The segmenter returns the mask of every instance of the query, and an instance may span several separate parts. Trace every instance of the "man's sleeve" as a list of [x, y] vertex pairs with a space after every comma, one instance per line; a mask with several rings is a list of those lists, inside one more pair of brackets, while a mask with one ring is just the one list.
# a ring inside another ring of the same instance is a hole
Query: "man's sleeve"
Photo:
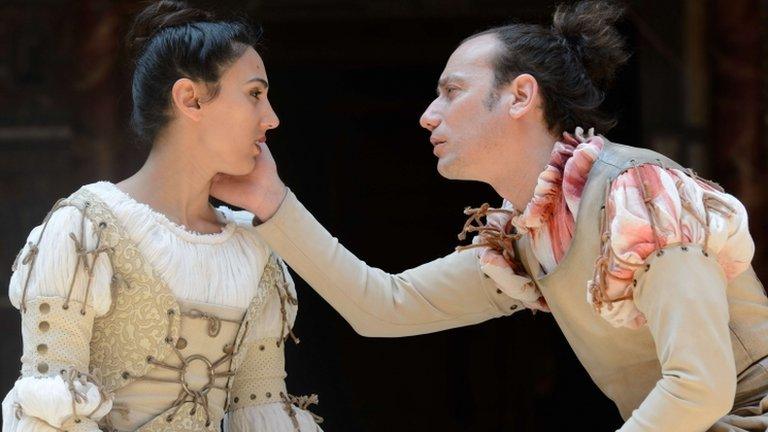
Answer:
[[473, 324], [512, 313], [523, 308], [520, 302], [505, 295], [481, 271], [475, 254], [471, 251], [457, 252], [398, 274], [392, 274], [368, 265], [348, 250], [320, 224], [289, 190], [285, 199], [273, 217], [256, 227], [255, 231], [310, 285], [344, 317], [360, 335], [378, 337], [392, 337], [422, 334]]

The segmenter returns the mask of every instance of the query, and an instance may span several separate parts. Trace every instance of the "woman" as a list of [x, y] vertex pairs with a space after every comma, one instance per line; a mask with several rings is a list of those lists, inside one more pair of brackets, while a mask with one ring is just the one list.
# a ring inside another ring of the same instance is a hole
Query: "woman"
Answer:
[[614, 122], [597, 110], [617, 67], [627, 59], [622, 40], [613, 26], [622, 10], [605, 2], [586, 1], [558, 8], [551, 26], [516, 24], [492, 29], [469, 37], [452, 54], [439, 81], [439, 94], [422, 116], [421, 125], [430, 131], [439, 173], [449, 178], [487, 182], [505, 199], [501, 210], [486, 206], [466, 210], [470, 218], [462, 233], [479, 232], [470, 252], [458, 252], [396, 275], [372, 268], [343, 248], [285, 188], [270, 164], [247, 176], [217, 180], [214, 191], [220, 198], [251, 210], [262, 222], [256, 231], [364, 336], [396, 336], [426, 333], [479, 322], [525, 309], [550, 311], [597, 386], [615, 402], [625, 422], [620, 431], [768, 431], [768, 299], [750, 264], [754, 248], [748, 229], [746, 210], [737, 199], [660, 154], [613, 143], [578, 126], [607, 131]]
[[243, 175], [253, 170], [267, 132], [280, 123], [268, 100], [268, 80], [263, 61], [254, 48], [258, 37], [242, 22], [220, 20], [183, 2], [163, 0], [147, 6], [136, 18], [129, 38], [137, 54], [132, 86], [134, 131], [152, 149], [141, 170], [120, 183], [101, 182], [90, 184], [57, 203], [41, 225], [33, 229], [15, 264], [9, 290], [11, 302], [21, 311], [23, 343], [22, 374], [3, 402], [3, 431], [183, 430], [188, 431], [219, 430], [222, 418], [229, 431], [320, 431], [312, 415], [304, 409], [317, 397], [293, 397], [285, 390], [284, 341], [289, 337], [297, 311], [296, 293], [284, 265], [250, 229], [252, 214], [209, 206], [209, 189], [215, 174]]

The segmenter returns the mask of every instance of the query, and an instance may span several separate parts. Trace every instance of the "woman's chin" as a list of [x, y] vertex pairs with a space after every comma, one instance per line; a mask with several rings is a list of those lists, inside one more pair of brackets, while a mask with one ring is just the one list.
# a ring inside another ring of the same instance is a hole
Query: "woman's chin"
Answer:
[[229, 166], [224, 170], [220, 173], [235, 177], [248, 175], [248, 174], [252, 173], [256, 165], [256, 156], [250, 158], [251, 160], [244, 163], [241, 161], [236, 167], [234, 164]]
[[244, 168], [243, 169], [239, 175], [244, 176], [252, 173], [254, 169], [256, 166], [255, 159], [254, 162], [248, 165]]

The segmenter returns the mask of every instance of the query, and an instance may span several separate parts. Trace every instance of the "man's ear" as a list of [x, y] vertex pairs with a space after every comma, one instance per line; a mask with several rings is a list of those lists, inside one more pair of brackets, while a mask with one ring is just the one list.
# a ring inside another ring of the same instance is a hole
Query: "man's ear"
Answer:
[[529, 74], [521, 74], [510, 83], [505, 90], [510, 93], [510, 102], [508, 112], [513, 118], [518, 119], [522, 117], [536, 107], [536, 102], [538, 98], [538, 84], [535, 78]]
[[201, 99], [203, 95], [201, 93], [201, 87], [193, 81], [187, 78], [180, 78], [173, 85], [171, 93], [171, 99], [176, 109], [183, 115], [194, 121], [199, 121], [201, 117]]

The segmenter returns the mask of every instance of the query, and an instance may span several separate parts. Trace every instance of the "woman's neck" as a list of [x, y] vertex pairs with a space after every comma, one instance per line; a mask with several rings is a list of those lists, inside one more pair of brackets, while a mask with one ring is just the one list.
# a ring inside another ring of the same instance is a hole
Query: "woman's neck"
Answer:
[[117, 187], [139, 201], [162, 213], [172, 221], [197, 232], [206, 233], [221, 232], [221, 225], [209, 203], [209, 193], [211, 180], [214, 175], [186, 152], [174, 151], [168, 143], [155, 145], [142, 168], [130, 177], [118, 183]]

